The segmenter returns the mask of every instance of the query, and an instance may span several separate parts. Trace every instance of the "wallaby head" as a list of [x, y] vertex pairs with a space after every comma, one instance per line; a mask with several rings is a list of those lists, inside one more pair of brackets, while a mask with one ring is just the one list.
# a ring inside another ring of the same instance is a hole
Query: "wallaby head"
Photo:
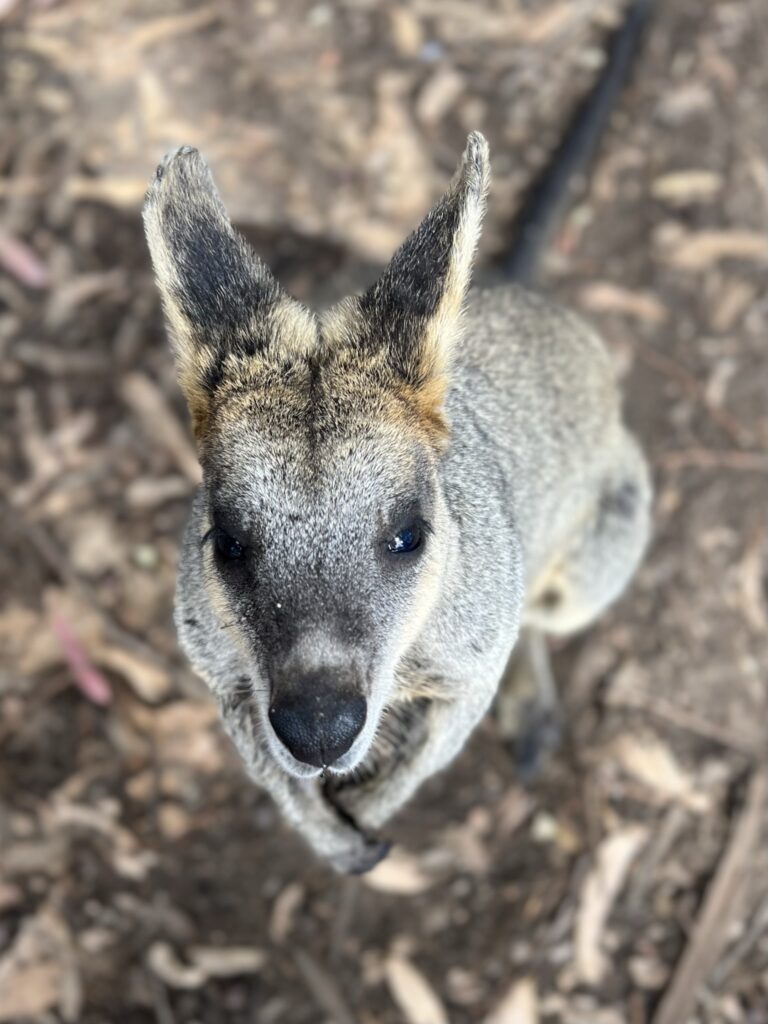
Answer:
[[[350, 770], [364, 758], [386, 706], [397, 694], [397, 664], [435, 604], [452, 550], [451, 526], [437, 471], [450, 429], [442, 406], [484, 209], [488, 178], [487, 144], [480, 134], [472, 134], [451, 187], [395, 255], [375, 285], [318, 316], [287, 295], [229, 221], [205, 163], [194, 149], [184, 148], [165, 159], [148, 193], [144, 213], [147, 236], [173, 342], [180, 383], [189, 405], [203, 470], [194, 558], [200, 560], [212, 621], [203, 625], [213, 664], [217, 637], [234, 640], [252, 671], [254, 714], [275, 760], [295, 777]], [[240, 686], [237, 680], [215, 679], [217, 688]]]

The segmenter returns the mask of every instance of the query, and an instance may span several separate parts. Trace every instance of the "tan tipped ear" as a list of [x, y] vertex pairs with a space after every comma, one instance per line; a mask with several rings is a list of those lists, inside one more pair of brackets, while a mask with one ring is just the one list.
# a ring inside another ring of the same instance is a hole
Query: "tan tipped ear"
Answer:
[[382, 351], [395, 372], [410, 388], [422, 390], [432, 408], [442, 403], [446, 367], [459, 334], [462, 308], [470, 282], [473, 263], [482, 225], [490, 174], [487, 142], [479, 132], [469, 134], [466, 147], [449, 189], [396, 253], [378, 281], [360, 299], [348, 300], [329, 314], [326, 322], [331, 332], [344, 334], [348, 343], [374, 351]]
[[215, 392], [227, 383], [244, 384], [259, 361], [277, 350], [293, 352], [316, 345], [317, 329], [313, 315], [283, 293], [270, 271], [233, 227], [227, 215], [208, 168], [195, 148], [183, 147], [164, 158], [147, 193], [143, 213], [146, 236], [173, 343], [180, 383], [189, 404], [196, 436], [201, 437], [207, 428]]

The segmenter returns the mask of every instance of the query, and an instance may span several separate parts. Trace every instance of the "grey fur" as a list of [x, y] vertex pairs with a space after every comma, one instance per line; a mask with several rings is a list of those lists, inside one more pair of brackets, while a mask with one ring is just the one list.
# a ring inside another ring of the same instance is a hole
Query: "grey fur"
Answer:
[[[194, 409], [204, 476], [183, 541], [175, 617], [181, 644], [219, 702], [222, 718], [250, 772], [317, 852], [340, 870], [366, 870], [385, 852], [373, 835], [429, 776], [453, 760], [493, 699], [522, 625], [555, 634], [584, 627], [622, 592], [642, 556], [649, 533], [650, 485], [643, 455], [621, 421], [619, 395], [609, 357], [595, 334], [577, 317], [517, 287], [472, 292], [460, 317], [484, 205], [488, 147], [474, 134], [450, 191], [394, 258], [378, 287], [317, 319], [273, 288], [261, 265], [235, 238], [200, 159], [186, 150], [171, 158], [149, 193], [145, 216], [152, 255], [176, 339], [183, 386]], [[366, 695], [366, 724], [350, 749], [324, 772], [294, 758], [273, 732], [267, 713], [276, 692], [320, 673]], [[204, 209], [207, 251], [223, 252], [238, 275], [233, 301], [243, 294], [242, 275], [254, 274], [254, 289], [268, 288], [262, 323], [254, 300], [230, 311], [221, 330], [198, 312], [204, 267], [196, 268], [194, 302], [184, 295], [185, 265], [180, 266], [162, 225], [183, 223], [183, 238], [193, 239], [198, 209]], [[420, 558], [394, 565], [381, 556], [381, 546], [404, 516], [428, 519], [431, 530]], [[235, 566], [223, 565], [204, 537], [215, 523], [242, 542], [247, 554]], [[215, 244], [210, 241], [212, 210], [219, 219]], [[175, 160], [187, 161], [184, 174], [172, 174]], [[251, 328], [260, 343], [248, 346]]]

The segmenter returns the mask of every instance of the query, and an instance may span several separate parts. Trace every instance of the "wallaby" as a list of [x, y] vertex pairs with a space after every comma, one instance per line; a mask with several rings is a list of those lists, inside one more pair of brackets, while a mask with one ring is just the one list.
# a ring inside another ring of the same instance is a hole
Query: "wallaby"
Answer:
[[206, 166], [195, 149], [183, 148], [165, 158], [148, 192], [144, 212], [147, 236], [204, 472], [183, 542], [175, 617], [181, 643], [218, 701], [223, 720], [251, 774], [320, 856], [342, 871], [366, 871], [387, 851], [375, 833], [430, 775], [450, 763], [487, 710], [505, 674], [523, 737], [546, 722], [552, 695], [543, 636], [583, 628], [622, 592], [641, 558], [649, 532], [650, 485], [644, 458], [623, 424], [612, 363], [600, 340], [579, 318], [516, 286], [468, 292], [489, 181], [488, 147], [482, 135], [473, 132], [451, 185], [369, 290], [316, 315], [288, 296], [230, 223]]

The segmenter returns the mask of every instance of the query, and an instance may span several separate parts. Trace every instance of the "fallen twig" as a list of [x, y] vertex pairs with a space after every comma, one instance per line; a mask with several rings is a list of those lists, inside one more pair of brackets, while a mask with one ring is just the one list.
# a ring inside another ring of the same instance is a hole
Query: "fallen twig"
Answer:
[[660, 720], [754, 759], [764, 742], [762, 734], [756, 732], [752, 735], [738, 733], [711, 721], [662, 697], [652, 696], [644, 692], [623, 693], [610, 695], [608, 702], [611, 706], [628, 708], [648, 712]]
[[762, 766], [752, 774], [744, 806], [733, 827], [728, 844], [705, 896], [688, 943], [678, 963], [666, 992], [653, 1018], [653, 1024], [678, 1024], [689, 1019], [694, 1011], [700, 989], [706, 983], [728, 939], [729, 928], [737, 918], [746, 888], [750, 865], [759, 841], [768, 787], [768, 769]]
[[666, 452], [657, 457], [657, 461], [666, 469], [676, 470], [688, 468], [695, 468], [707, 470], [730, 470], [746, 472], [768, 473], [768, 453], [734, 450], [716, 450], [700, 448], [693, 448]]
[[199, 484], [201, 477], [201, 469], [194, 449], [178, 419], [171, 409], [165, 396], [153, 381], [144, 375], [137, 373], [127, 375], [121, 386], [121, 395], [135, 414], [136, 414], [150, 439], [165, 449], [172, 458], [178, 468], [195, 487]]
[[296, 963], [317, 1004], [322, 1010], [336, 1024], [355, 1024], [355, 1019], [333, 978], [308, 954], [300, 949], [295, 949], [294, 956]]
[[749, 437], [747, 431], [731, 417], [729, 413], [711, 401], [702, 385], [692, 373], [674, 359], [644, 344], [633, 344], [633, 350], [641, 362], [657, 372], [673, 380], [697, 402], [703, 407], [712, 421], [738, 445], [749, 443]]

